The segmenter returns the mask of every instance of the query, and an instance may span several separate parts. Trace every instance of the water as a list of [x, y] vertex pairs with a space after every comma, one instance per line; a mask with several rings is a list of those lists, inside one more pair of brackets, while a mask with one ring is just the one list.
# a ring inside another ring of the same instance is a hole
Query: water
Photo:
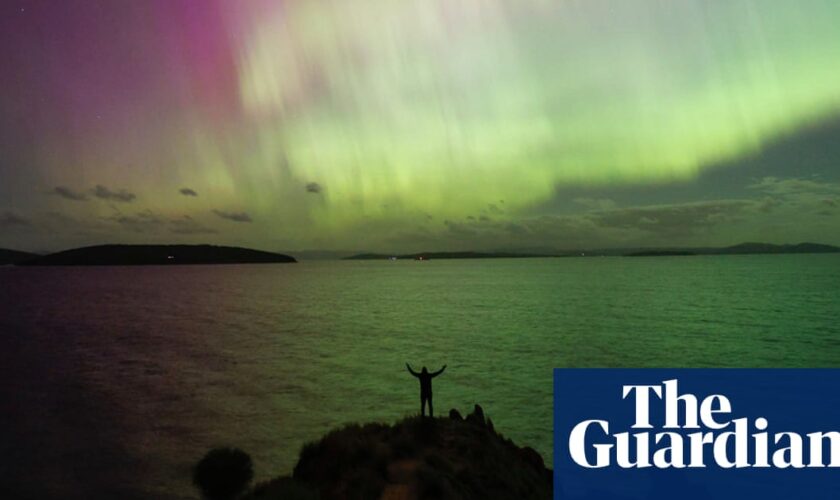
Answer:
[[454, 407], [466, 412], [479, 402], [503, 434], [539, 450], [548, 461], [552, 444], [551, 367], [706, 367], [840, 367], [840, 255], [757, 256], [429, 261], [306, 262], [295, 265], [214, 266], [142, 268], [0, 268], [0, 489], [17, 498], [194, 498], [189, 469], [211, 446], [235, 445], [252, 454], [258, 481], [291, 471], [300, 447], [336, 425], [354, 421], [392, 421], [419, 410], [417, 381], [404, 370], [405, 361], [434, 370], [447, 363], [449, 369], [435, 380], [435, 407], [440, 415]]

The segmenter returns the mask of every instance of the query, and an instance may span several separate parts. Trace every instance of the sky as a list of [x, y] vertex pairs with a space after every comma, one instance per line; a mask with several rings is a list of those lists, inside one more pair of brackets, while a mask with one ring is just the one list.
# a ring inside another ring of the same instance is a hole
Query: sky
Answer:
[[840, 2], [829, 0], [256, 0], [35, 1], [6, 0], [0, 8], [0, 247], [42, 252], [101, 243], [214, 243], [281, 251], [319, 250], [401, 252], [444, 250], [530, 250], [731, 245], [746, 241], [840, 243]]

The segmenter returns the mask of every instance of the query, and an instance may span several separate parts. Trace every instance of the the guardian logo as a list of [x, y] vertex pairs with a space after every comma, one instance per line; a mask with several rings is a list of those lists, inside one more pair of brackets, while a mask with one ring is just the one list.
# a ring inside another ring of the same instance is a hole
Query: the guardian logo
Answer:
[[554, 454], [555, 500], [673, 500], [742, 500], [746, 498], [781, 500], [838, 500], [840, 489], [840, 369], [555, 369]]
[[[769, 468], [840, 467], [840, 431], [819, 431], [803, 434], [788, 431], [772, 432], [767, 417], [733, 417], [733, 404], [726, 395], [717, 394], [701, 397], [697, 395], [679, 393], [679, 380], [671, 379], [656, 385], [625, 385], [622, 389], [622, 399], [634, 405], [635, 420], [630, 430], [615, 432], [608, 419], [586, 419], [574, 426], [568, 440], [569, 454], [575, 463], [584, 468], [604, 468], [614, 464], [622, 468], [706, 468], [709, 449], [713, 458], [713, 465], [724, 468], [743, 468], [750, 467]], [[664, 424], [659, 430], [652, 425], [650, 416], [653, 405], [659, 405], [664, 410]], [[829, 457], [824, 456], [824, 447], [830, 448]]]

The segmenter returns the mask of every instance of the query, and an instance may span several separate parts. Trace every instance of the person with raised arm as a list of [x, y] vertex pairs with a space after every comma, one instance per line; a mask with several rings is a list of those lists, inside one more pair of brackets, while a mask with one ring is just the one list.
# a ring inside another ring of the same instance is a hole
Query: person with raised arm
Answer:
[[425, 416], [425, 407], [428, 402], [429, 413], [429, 417], [433, 417], [432, 388], [432, 378], [433, 378], [441, 374], [445, 370], [447, 365], [443, 365], [441, 369], [435, 372], [430, 373], [424, 365], [419, 373], [413, 370], [407, 362], [406, 367], [411, 374], [419, 379], [420, 383], [421, 416]]

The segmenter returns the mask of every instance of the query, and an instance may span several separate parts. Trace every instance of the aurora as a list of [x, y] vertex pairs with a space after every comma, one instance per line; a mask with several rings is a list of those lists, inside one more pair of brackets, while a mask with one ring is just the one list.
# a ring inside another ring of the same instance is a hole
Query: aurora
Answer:
[[[455, 231], [472, 246], [500, 248], [519, 240], [508, 228], [543, 234], [540, 216], [577, 216], [596, 205], [599, 212], [616, 208], [615, 200], [588, 197], [589, 190], [683, 188], [760, 155], [774, 145], [837, 119], [840, 107], [840, 49], [836, 31], [840, 6], [831, 0], [706, 2], [697, 0], [672, 1], [418, 0], [201, 2], [184, 0], [117, 5], [112, 2], [11, 2], [0, 21], [3, 65], [0, 151], [3, 155], [0, 211], [15, 233], [9, 241], [45, 246], [59, 232], [65, 242], [90, 242], [118, 234], [121, 240], [173, 239], [247, 243], [268, 248], [415, 248], [419, 245], [451, 246]], [[805, 225], [800, 205], [782, 213], [785, 223], [764, 221], [775, 240], [822, 235], [826, 225], [836, 224], [837, 183], [813, 165], [789, 165], [787, 175], [794, 180], [816, 173], [821, 197], [807, 210], [830, 210], [828, 218]], [[551, 235], [529, 240], [530, 245], [624, 244], [648, 237], [642, 216], [629, 236], [622, 227], [604, 229], [590, 218], [553, 221]], [[713, 196], [717, 200], [755, 203], [750, 213], [763, 218], [764, 180], [787, 181], [772, 173], [743, 182], [736, 200]], [[715, 235], [690, 234], [674, 243], [732, 243], [735, 227]], [[574, 214], [549, 207], [581, 199]], [[639, 194], [619, 208], [652, 205]], [[679, 203], [707, 202], [708, 190], [702, 197], [677, 197]], [[723, 220], [730, 205], [707, 215]]]

